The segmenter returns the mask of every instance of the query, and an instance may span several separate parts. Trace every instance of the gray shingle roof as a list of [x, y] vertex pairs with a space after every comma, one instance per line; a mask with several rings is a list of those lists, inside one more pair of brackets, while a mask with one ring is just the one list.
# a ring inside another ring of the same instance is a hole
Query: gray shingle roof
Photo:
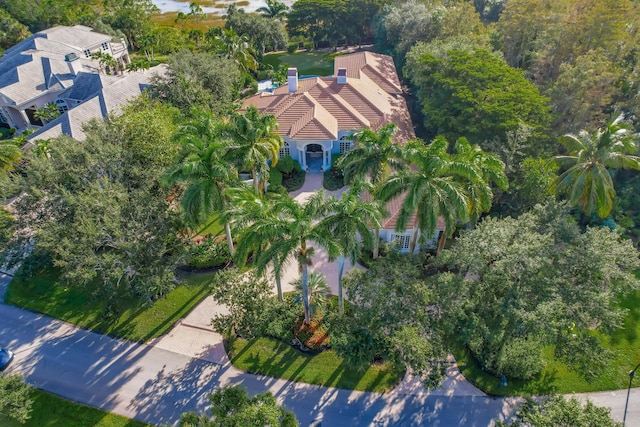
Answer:
[[80, 26], [69, 27], [59, 26], [39, 32], [22, 41], [4, 52], [4, 56], [0, 60], [0, 92], [8, 104], [20, 105], [48, 92], [63, 91], [73, 85], [75, 74], [70, 68], [70, 64], [65, 61], [65, 55], [75, 53], [79, 59], [74, 65], [77, 70], [96, 71], [96, 64], [92, 61], [85, 58], [84, 49], [100, 47], [101, 43], [110, 41], [111, 37], [107, 35], [93, 32], [88, 27]]
[[109, 83], [100, 88], [90, 96], [86, 97], [84, 102], [76, 107], [69, 110], [28, 137], [28, 142], [24, 148], [31, 148], [36, 140], [53, 138], [62, 134], [66, 134], [77, 140], [85, 140], [85, 135], [81, 125], [94, 118], [103, 118], [112, 113], [119, 113], [124, 105], [132, 99], [140, 94], [150, 86], [150, 80], [154, 74], [164, 74], [167, 66], [159, 65], [144, 73], [130, 73], [122, 76], [104, 79], [105, 75], [100, 81], [102, 84]]

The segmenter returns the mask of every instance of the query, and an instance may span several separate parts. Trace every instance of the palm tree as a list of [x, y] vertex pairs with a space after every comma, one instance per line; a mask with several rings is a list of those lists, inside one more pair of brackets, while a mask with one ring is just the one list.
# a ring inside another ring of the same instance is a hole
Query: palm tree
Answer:
[[[182, 197], [182, 204], [188, 222], [195, 225], [201, 224], [205, 221], [215, 212], [222, 212], [227, 204], [225, 188], [238, 182], [237, 172], [225, 157], [228, 150], [228, 141], [223, 138], [210, 113], [202, 111], [198, 111], [195, 118], [181, 128], [182, 153], [177, 164], [168, 171], [165, 178], [170, 185], [180, 182], [186, 182], [187, 186]], [[234, 251], [233, 243], [229, 223], [225, 221], [225, 232], [230, 252], [233, 257]]]
[[392, 141], [397, 129], [397, 124], [389, 123], [376, 131], [366, 128], [349, 135], [349, 139], [354, 140], [356, 145], [353, 150], [348, 151], [339, 159], [338, 166], [344, 169], [345, 182], [349, 183], [355, 179], [367, 179], [376, 184], [382, 182], [390, 173], [392, 169], [400, 169], [402, 165], [402, 151], [400, 146]]
[[231, 59], [236, 62], [241, 69], [245, 72], [253, 71], [257, 71], [258, 63], [247, 35], [239, 35], [232, 29], [222, 29], [224, 30], [210, 31], [207, 32], [207, 37], [213, 37], [217, 44], [218, 48], [218, 54], [224, 57]]
[[288, 195], [274, 195], [271, 215], [266, 215], [257, 219], [243, 231], [239, 237], [238, 254], [239, 258], [245, 257], [250, 249], [256, 247], [256, 243], [249, 240], [261, 239], [270, 242], [269, 246], [263, 251], [257, 255], [256, 266], [259, 274], [262, 274], [270, 263], [276, 262], [278, 266], [275, 270], [278, 275], [283, 267], [293, 260], [297, 261], [301, 272], [302, 298], [306, 325], [310, 323], [311, 317], [309, 298], [309, 282], [308, 265], [314, 256], [314, 249], [309, 245], [314, 244], [327, 250], [330, 259], [334, 259], [339, 252], [339, 245], [325, 227], [320, 227], [318, 221], [325, 210], [324, 192], [320, 191], [312, 195], [303, 206]]
[[21, 149], [11, 140], [2, 140], [0, 143], [0, 171], [7, 172], [12, 170], [22, 157], [23, 153]]
[[383, 210], [379, 202], [374, 200], [364, 201], [361, 198], [363, 192], [372, 190], [372, 184], [364, 182], [354, 182], [348, 192], [343, 192], [341, 198], [329, 198], [325, 209], [330, 212], [320, 221], [320, 226], [326, 228], [338, 243], [340, 247], [338, 262], [338, 291], [339, 313], [344, 314], [342, 278], [344, 270], [345, 257], [348, 256], [353, 265], [361, 255], [362, 246], [358, 239], [358, 235], [363, 241], [366, 247], [372, 245], [374, 236], [370, 228], [380, 229]]
[[[441, 216], [445, 224], [445, 234], [452, 234], [458, 220], [469, 221], [469, 199], [464, 182], [479, 180], [478, 172], [466, 163], [452, 160], [447, 151], [449, 145], [444, 137], [436, 137], [431, 144], [425, 145], [420, 141], [410, 141], [405, 148], [405, 157], [412, 166], [399, 171], [381, 184], [376, 193], [377, 197], [385, 202], [404, 196], [396, 225], [396, 230], [404, 230], [411, 217], [416, 214], [416, 228], [425, 236], [432, 236], [437, 228], [438, 220]], [[417, 241], [417, 232], [414, 233], [411, 239], [409, 251], [413, 254]]]
[[268, 180], [268, 168], [267, 161], [270, 160], [273, 167], [277, 164], [279, 152], [284, 142], [281, 136], [276, 131], [278, 127], [277, 119], [272, 114], [261, 114], [254, 106], [249, 106], [243, 114], [237, 113], [231, 118], [231, 122], [225, 131], [234, 142], [230, 152], [231, 158], [236, 160], [240, 167], [251, 169], [255, 189], [259, 189], [261, 184]]
[[[257, 191], [253, 186], [240, 185], [226, 190], [230, 201], [224, 215], [225, 220], [232, 224], [233, 230], [238, 234], [238, 245], [235, 260], [237, 265], [246, 265], [249, 253], [258, 254], [264, 251], [269, 245], [270, 232], [264, 233], [265, 229], [260, 226], [260, 221], [270, 218], [273, 214], [273, 202], [261, 192]], [[276, 256], [271, 261], [275, 278], [277, 292], [279, 300], [283, 302], [283, 295], [281, 281], [282, 264]]]
[[[323, 274], [318, 272], [312, 271], [309, 275], [308, 287], [310, 310], [315, 313], [317, 308], [322, 307], [327, 296], [330, 293], [330, 289]], [[296, 292], [294, 300], [297, 303], [301, 303], [303, 299], [303, 287], [301, 278], [297, 278], [293, 283]]]
[[[458, 177], [465, 188], [468, 199], [469, 222], [475, 224], [481, 215], [491, 209], [493, 197], [492, 183], [504, 191], [508, 186], [508, 179], [505, 172], [505, 165], [496, 154], [483, 151], [479, 146], [470, 144], [465, 137], [457, 139], [454, 147], [455, 153], [451, 158], [460, 168], [469, 167], [474, 168], [475, 174], [468, 173]], [[437, 252], [440, 253], [444, 247], [448, 235], [455, 231], [451, 229], [450, 233], [444, 232], [440, 236]]]
[[266, 0], [267, 6], [264, 6], [257, 9], [257, 12], [261, 13], [265, 17], [278, 19], [282, 20], [286, 15], [289, 9], [287, 5], [276, 0]]
[[609, 169], [627, 168], [640, 170], [640, 158], [634, 154], [638, 151], [637, 135], [632, 133], [628, 124], [624, 122], [624, 116], [621, 114], [601, 128], [592, 133], [582, 130], [578, 135], [568, 134], [560, 138], [559, 142], [566, 148], [568, 155], [554, 157], [560, 166], [568, 166], [567, 170], [561, 174], [551, 187], [551, 191], [562, 194], [568, 194], [569, 199], [572, 204], [578, 204], [583, 213], [588, 216], [596, 212], [601, 219], [608, 216], [612, 208], [615, 195], [615, 189]]
[[[367, 179], [377, 186], [395, 169], [403, 168], [402, 155], [402, 147], [392, 141], [398, 126], [392, 122], [375, 131], [366, 128], [351, 134], [349, 138], [355, 141], [356, 145], [354, 149], [346, 152], [338, 162], [338, 167], [343, 168], [346, 184], [356, 179], [360, 180]], [[375, 228], [372, 258], [378, 258], [379, 228]]]
[[55, 103], [47, 103], [37, 110], [34, 114], [34, 119], [40, 120], [44, 123], [50, 122], [61, 115]]

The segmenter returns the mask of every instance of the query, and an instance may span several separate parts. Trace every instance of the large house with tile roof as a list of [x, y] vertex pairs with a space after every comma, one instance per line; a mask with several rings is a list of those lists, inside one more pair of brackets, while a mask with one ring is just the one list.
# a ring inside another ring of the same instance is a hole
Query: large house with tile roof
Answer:
[[61, 112], [71, 109], [83, 102], [76, 96], [64, 97], [73, 93], [72, 88], [80, 76], [87, 74], [97, 74], [101, 71], [99, 62], [92, 58], [92, 54], [99, 52], [111, 56], [122, 65], [130, 61], [125, 40], [113, 41], [111, 36], [94, 32], [88, 27], [77, 25], [72, 27], [60, 26], [38, 32], [5, 51], [0, 60], [0, 124], [13, 128], [20, 132], [26, 129], [42, 127], [43, 123], [35, 117], [35, 112], [46, 104], [55, 102]]
[[[278, 131], [285, 140], [279, 157], [289, 156], [298, 161], [302, 168], [311, 173], [321, 173], [331, 167], [333, 156], [353, 149], [353, 142], [349, 137], [355, 130], [366, 128], [376, 129], [389, 123], [397, 123], [398, 129], [394, 139], [401, 144], [416, 137], [393, 59], [389, 56], [366, 51], [337, 57], [334, 61], [334, 75], [327, 77], [300, 78], [295, 68], [289, 68], [287, 85], [275, 89], [272, 93], [263, 92], [246, 99], [242, 107], [254, 106], [263, 113], [274, 114], [279, 124]], [[408, 251], [411, 237], [415, 230], [415, 218], [411, 219], [406, 230], [396, 231], [395, 227], [401, 203], [400, 198], [390, 202], [387, 208], [390, 215], [384, 221], [379, 236], [387, 242], [396, 242], [402, 251]], [[443, 224], [439, 223], [438, 230], [444, 230]], [[430, 245], [433, 239], [427, 239]]]
[[397, 141], [403, 142], [415, 137], [411, 120], [392, 58], [388, 56], [369, 52], [361, 52], [334, 58], [334, 76], [324, 77], [301, 78], [295, 68], [288, 69], [288, 84], [275, 89], [272, 93], [264, 92], [253, 96], [244, 101], [243, 108], [253, 105], [262, 112], [273, 114], [279, 122], [279, 131], [285, 142], [280, 156], [290, 156], [299, 162], [302, 167], [314, 173], [330, 169], [333, 156], [351, 149], [353, 142], [346, 138], [355, 130], [366, 128], [376, 129], [392, 121], [398, 125]]

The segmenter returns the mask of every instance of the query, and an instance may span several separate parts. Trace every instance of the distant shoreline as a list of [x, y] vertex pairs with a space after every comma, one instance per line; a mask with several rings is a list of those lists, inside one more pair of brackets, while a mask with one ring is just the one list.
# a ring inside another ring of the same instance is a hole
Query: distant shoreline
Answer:
[[[243, 9], [247, 12], [254, 12], [261, 7], [266, 6], [266, 0], [252, 0], [236, 1], [232, 0], [206, 1], [199, 1], [195, 1], [200, 4], [204, 12], [210, 14], [221, 15], [225, 13], [228, 5], [235, 3], [240, 3], [238, 7]], [[153, 4], [159, 8], [161, 13], [181, 12], [188, 13], [190, 1], [188, 0], [183, 1], [175, 0], [152, 0]], [[290, 7], [296, 0], [280, 0], [281, 2], [286, 4]], [[204, 6], [207, 5], [213, 5], [214, 6]]]

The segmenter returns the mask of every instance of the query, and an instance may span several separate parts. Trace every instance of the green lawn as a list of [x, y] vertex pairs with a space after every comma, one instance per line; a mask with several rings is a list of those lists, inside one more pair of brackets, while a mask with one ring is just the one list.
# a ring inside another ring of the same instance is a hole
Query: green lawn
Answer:
[[237, 368], [248, 372], [301, 382], [354, 390], [381, 392], [389, 391], [403, 378], [404, 370], [395, 368], [390, 364], [372, 365], [368, 370], [361, 372], [350, 370], [343, 361], [333, 351], [326, 351], [316, 355], [312, 355], [301, 352], [278, 340], [267, 338], [260, 338], [248, 341], [240, 338], [236, 338], [224, 343], [232, 364]]
[[197, 234], [203, 236], [207, 235], [216, 236], [220, 235], [224, 232], [224, 228], [222, 224], [218, 220], [220, 215], [216, 213], [209, 217], [203, 226], [199, 230], [198, 228]]
[[292, 54], [286, 53], [278, 53], [265, 55], [262, 63], [272, 65], [275, 69], [281, 64], [291, 67], [297, 68], [299, 75], [314, 75], [327, 76], [333, 74], [333, 60], [335, 54], [314, 51], [308, 52], [305, 51]]
[[183, 280], [184, 285], [178, 286], [165, 297], [148, 306], [140, 306], [137, 300], [131, 298], [122, 300], [117, 307], [112, 307], [112, 314], [108, 315], [107, 300], [94, 296], [91, 287], [84, 288], [67, 286], [60, 280], [55, 270], [47, 270], [28, 278], [17, 275], [11, 283], [6, 295], [6, 302], [21, 307], [72, 323], [87, 329], [138, 342], [145, 342], [166, 333], [179, 319], [183, 317], [197, 304], [208, 295], [208, 284], [211, 274], [190, 275]]
[[[628, 372], [640, 362], [640, 291], [620, 302], [622, 306], [629, 310], [623, 328], [617, 331], [610, 337], [599, 335], [602, 345], [615, 352], [616, 356], [611, 359], [607, 367], [597, 378], [587, 381], [577, 373], [568, 369], [565, 363], [554, 358], [552, 348], [547, 349], [544, 354], [546, 365], [544, 370], [536, 379], [529, 381], [508, 381], [508, 387], [501, 387], [499, 379], [482, 371], [480, 366], [462, 346], [454, 347], [452, 351], [465, 377], [489, 394], [500, 395], [515, 395], [559, 393], [563, 394], [623, 389], [627, 389], [629, 378]], [[636, 380], [635, 386], [640, 387], [640, 381]]]
[[52, 394], [47, 393], [38, 389], [34, 389], [33, 394], [34, 403], [32, 408], [31, 417], [24, 425], [17, 422], [10, 420], [0, 415], [0, 425], [4, 427], [125, 427], [141, 427], [148, 426], [148, 424], [117, 415], [95, 408], [75, 403]]

